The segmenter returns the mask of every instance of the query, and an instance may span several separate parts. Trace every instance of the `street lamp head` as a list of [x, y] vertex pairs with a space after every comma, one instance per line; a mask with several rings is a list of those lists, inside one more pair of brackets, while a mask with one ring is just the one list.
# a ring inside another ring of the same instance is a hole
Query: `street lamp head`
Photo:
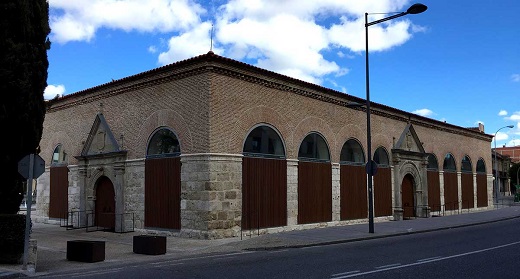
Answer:
[[418, 14], [423, 12], [427, 10], [427, 6], [423, 4], [417, 3], [409, 7], [407, 11], [405, 12], [408, 14]]
[[514, 128], [514, 125], [509, 125], [506, 127], [510, 128]]

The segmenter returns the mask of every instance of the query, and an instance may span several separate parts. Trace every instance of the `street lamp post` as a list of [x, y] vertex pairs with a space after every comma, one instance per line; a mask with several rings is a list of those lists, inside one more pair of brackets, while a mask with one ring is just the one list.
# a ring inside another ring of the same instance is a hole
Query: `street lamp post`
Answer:
[[497, 161], [497, 154], [496, 145], [497, 137], [496, 139], [497, 134], [501, 129], [508, 128], [514, 128], [514, 125], [509, 125], [500, 128], [497, 130], [494, 136], [495, 143], [494, 144], [494, 149], [495, 155], [494, 153], [495, 169], [495, 182], [494, 180], [495, 188], [495, 200], [498, 207], [499, 189], [499, 173]]
[[373, 169], [374, 163], [372, 162], [371, 141], [370, 101], [369, 78], [369, 66], [368, 43], [368, 27], [372, 25], [378, 24], [389, 20], [404, 16], [408, 14], [416, 14], [421, 13], [427, 10], [427, 6], [417, 3], [410, 6], [406, 12], [402, 12], [382, 19], [371, 22], [368, 22], [368, 17], [369, 13], [365, 13], [365, 22], [366, 52], [365, 56], [366, 60], [366, 102], [367, 124], [367, 151], [368, 157], [366, 170], [368, 175], [368, 191], [369, 213], [369, 233], [374, 233], [374, 223], [373, 200], [373, 190], [372, 179], [374, 171]]

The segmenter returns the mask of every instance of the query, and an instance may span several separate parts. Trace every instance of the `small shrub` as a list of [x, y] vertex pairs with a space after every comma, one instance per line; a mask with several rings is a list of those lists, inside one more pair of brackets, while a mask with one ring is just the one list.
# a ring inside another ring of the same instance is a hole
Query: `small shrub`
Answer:
[[25, 229], [26, 215], [10, 214], [0, 214], [0, 263], [15, 264], [20, 263], [23, 256], [24, 250]]

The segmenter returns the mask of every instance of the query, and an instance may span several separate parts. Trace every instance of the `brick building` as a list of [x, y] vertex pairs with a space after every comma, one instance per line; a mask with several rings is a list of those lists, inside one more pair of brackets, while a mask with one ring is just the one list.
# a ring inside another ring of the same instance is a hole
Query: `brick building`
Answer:
[[432, 212], [443, 211], [447, 213], [485, 209], [492, 205], [492, 174], [490, 144], [492, 137], [481, 131], [459, 127], [374, 103], [372, 107], [372, 138], [373, 154], [366, 155], [366, 113], [363, 107], [347, 107], [352, 102], [363, 103], [361, 99], [209, 53], [59, 98], [48, 103], [40, 154], [48, 163], [46, 171], [38, 180], [36, 221], [55, 222], [66, 219], [75, 226], [93, 225], [118, 231], [137, 230], [161, 230], [188, 237], [215, 238], [248, 234], [260, 229], [262, 233], [368, 221], [367, 180], [364, 164], [371, 157], [380, 166], [374, 178], [374, 213], [377, 221], [390, 218], [429, 217]]
[[509, 157], [512, 163], [520, 163], [520, 146], [516, 146], [510, 147], [502, 146], [504, 147], [498, 147], [496, 148], [496, 152], [502, 155], [507, 156]]

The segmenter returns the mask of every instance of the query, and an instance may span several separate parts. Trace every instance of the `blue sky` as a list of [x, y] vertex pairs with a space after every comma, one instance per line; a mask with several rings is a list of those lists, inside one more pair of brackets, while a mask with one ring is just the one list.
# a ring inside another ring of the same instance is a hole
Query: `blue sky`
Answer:
[[[208, 52], [210, 48], [211, 25], [214, 26], [213, 51], [218, 54], [356, 96], [365, 99], [365, 61], [364, 12], [381, 13], [404, 11], [414, 2], [403, 0], [228, 0], [89, 0], [49, 0], [52, 45], [49, 54], [49, 75], [45, 98], [68, 94]], [[497, 135], [497, 146], [520, 146], [520, 26], [517, 19], [520, 8], [519, 0], [457, 0], [421, 1], [429, 8], [423, 14], [411, 15], [369, 27], [371, 100], [403, 110], [464, 127], [476, 127], [480, 121], [485, 125], [485, 132], [490, 134], [507, 125], [516, 125], [513, 129], [503, 128]], [[370, 21], [389, 15], [371, 15]]]

